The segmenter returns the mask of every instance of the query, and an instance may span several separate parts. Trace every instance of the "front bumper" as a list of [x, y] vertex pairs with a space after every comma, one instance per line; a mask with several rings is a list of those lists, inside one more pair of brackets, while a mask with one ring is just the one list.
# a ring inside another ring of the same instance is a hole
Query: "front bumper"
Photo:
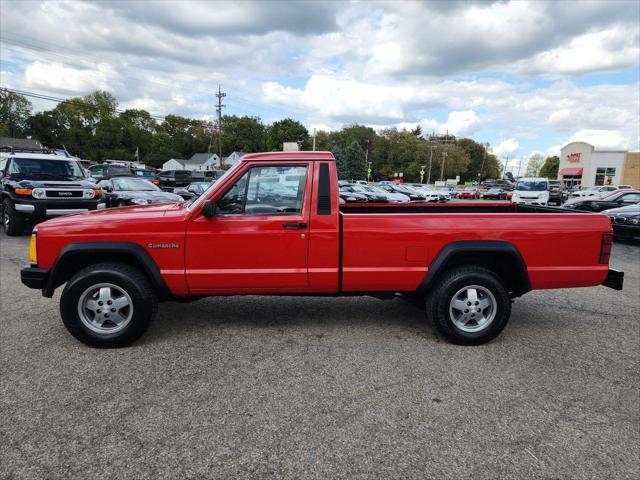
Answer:
[[39, 218], [46, 218], [77, 213], [82, 213], [98, 209], [104, 208], [103, 198], [99, 197], [96, 199], [59, 200], [45, 199], [30, 199], [13, 197], [14, 207], [16, 211], [28, 217]]
[[618, 224], [612, 224], [614, 236], [616, 237], [633, 239], [640, 238], [640, 225]]
[[47, 284], [47, 280], [49, 272], [49, 269], [43, 269], [31, 266], [22, 269], [20, 273], [22, 283], [29, 288], [43, 290]]
[[619, 271], [611, 269], [609, 269], [607, 276], [601, 285], [603, 285], [616, 290], [622, 290], [624, 281], [624, 272]]

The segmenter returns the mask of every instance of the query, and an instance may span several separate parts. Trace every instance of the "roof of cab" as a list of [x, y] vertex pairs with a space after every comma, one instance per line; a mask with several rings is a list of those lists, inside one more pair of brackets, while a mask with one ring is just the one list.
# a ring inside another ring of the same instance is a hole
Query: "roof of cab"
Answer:
[[325, 161], [336, 161], [332, 153], [328, 151], [292, 151], [290, 152], [273, 152], [255, 153], [247, 154], [242, 157], [241, 161], [258, 160], [272, 161], [277, 160], [295, 160], [318, 161], [324, 160]]

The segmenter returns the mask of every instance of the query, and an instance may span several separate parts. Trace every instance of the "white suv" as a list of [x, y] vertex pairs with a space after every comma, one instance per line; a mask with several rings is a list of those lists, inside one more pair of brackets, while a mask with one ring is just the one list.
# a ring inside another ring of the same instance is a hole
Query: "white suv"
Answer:
[[518, 204], [548, 205], [549, 197], [549, 180], [543, 177], [527, 178], [526, 177], [518, 180], [512, 198], [512, 202]]

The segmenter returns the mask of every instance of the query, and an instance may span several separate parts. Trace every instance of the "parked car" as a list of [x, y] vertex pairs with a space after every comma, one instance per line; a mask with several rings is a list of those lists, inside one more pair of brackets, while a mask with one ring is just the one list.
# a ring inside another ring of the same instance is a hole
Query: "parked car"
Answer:
[[156, 171], [152, 169], [138, 169], [134, 168], [132, 171], [134, 177], [139, 178], [150, 181], [156, 185], [159, 185], [159, 180], [158, 180]]
[[86, 175], [79, 161], [66, 155], [59, 155], [48, 149], [36, 150], [30, 149], [26, 151], [5, 146], [0, 173], [0, 209], [3, 230], [8, 236], [20, 235], [24, 232], [25, 221], [36, 223], [51, 217], [89, 211], [104, 207], [102, 192]]
[[115, 177], [126, 176], [134, 176], [132, 169], [125, 165], [105, 163], [103, 164], [98, 164], [92, 165], [88, 167], [88, 171], [90, 172], [90, 176], [97, 182], [101, 180]]
[[573, 198], [567, 201], [563, 206], [563, 208], [578, 210], [597, 212], [623, 206], [637, 204], [640, 200], [640, 190], [617, 190], [602, 198], [594, 197]]
[[417, 184], [413, 183], [408, 185], [410, 187], [422, 194], [422, 193], [426, 194], [427, 201], [434, 201], [445, 202], [450, 200], [450, 196], [449, 192], [445, 189], [440, 189], [434, 188], [429, 185], [423, 184]]
[[189, 185], [192, 181], [192, 177], [193, 173], [189, 170], [166, 170], [158, 173], [157, 178], [159, 182], [159, 186], [163, 189], [168, 188], [172, 189], [178, 187], [185, 187]]
[[351, 193], [357, 193], [366, 196], [369, 202], [383, 203], [387, 203], [389, 201], [386, 195], [368, 190], [363, 185], [355, 184], [348, 184], [339, 187], [340, 192]]
[[450, 187], [445, 187], [445, 190], [448, 191], [450, 198], [457, 198], [459, 193], [456, 189], [455, 187], [449, 186]]
[[578, 198], [583, 197], [602, 196], [614, 191], [617, 190], [617, 187], [611, 185], [601, 186], [596, 185], [588, 188], [576, 190], [571, 194], [572, 198], [576, 197]]
[[188, 191], [196, 195], [196, 196], [200, 196], [202, 194], [210, 188], [214, 182], [193, 182], [187, 186], [187, 191]]
[[549, 200], [549, 182], [548, 178], [542, 177], [522, 177], [516, 184], [511, 201], [517, 204], [526, 204], [546, 206]]
[[182, 202], [184, 198], [173, 193], [164, 191], [149, 181], [132, 177], [115, 177], [110, 179], [101, 181], [98, 185], [104, 192], [107, 207], [112, 207], [132, 205], [143, 205], [166, 202]]
[[478, 188], [469, 186], [470, 187], [465, 187], [458, 195], [459, 200], [460, 199], [479, 199], [481, 194]]
[[408, 187], [402, 184], [396, 184], [389, 182], [381, 182], [377, 185], [384, 190], [391, 193], [399, 193], [409, 197], [409, 202], [426, 202], [426, 196], [420, 193], [415, 191]]
[[368, 197], [362, 194], [351, 192], [347, 192], [339, 191], [339, 198], [346, 203], [361, 203], [368, 202]]
[[549, 180], [549, 197], [548, 204], [562, 205], [567, 198], [567, 194], [565, 190], [563, 182], [559, 180]]
[[481, 198], [487, 199], [502, 200], [506, 200], [507, 196], [507, 192], [504, 189], [500, 188], [491, 188], [486, 191], [482, 193], [481, 194]]
[[613, 229], [614, 237], [618, 238], [631, 240], [636, 239], [640, 239], [640, 204], [634, 204], [602, 211], [604, 214], [608, 215], [611, 220]]
[[193, 182], [186, 187], [178, 187], [173, 190], [173, 193], [179, 195], [186, 200], [190, 200], [201, 195], [202, 194], [213, 185], [214, 182]]
[[[620, 290], [623, 286], [623, 273], [608, 268], [612, 242], [610, 220], [604, 215], [549, 212], [536, 207], [517, 205], [488, 205], [479, 213], [476, 205], [451, 205], [447, 213], [427, 205], [371, 205], [338, 204], [335, 160], [330, 152], [296, 152], [293, 162], [291, 153], [246, 154], [212, 189], [188, 205], [169, 204], [107, 210], [51, 220], [38, 226], [32, 237], [29, 253], [30, 266], [21, 270], [21, 282], [50, 298], [63, 283], [59, 313], [70, 334], [90, 346], [121, 347], [136, 341], [153, 321], [158, 301], [187, 299], [209, 295], [294, 295], [333, 296], [375, 295], [381, 298], [394, 298], [397, 292], [409, 292], [424, 300], [426, 314], [443, 337], [457, 344], [478, 345], [497, 337], [510, 320], [512, 300], [532, 290], [603, 285]], [[281, 183], [296, 175], [295, 196], [276, 204], [262, 188], [264, 183]], [[553, 245], [553, 254], [541, 254], [540, 245]]]
[[363, 187], [366, 191], [386, 196], [387, 200], [392, 203], [405, 203], [410, 201], [409, 196], [401, 193], [389, 192], [382, 188], [378, 186], [373, 185], [369, 185]]

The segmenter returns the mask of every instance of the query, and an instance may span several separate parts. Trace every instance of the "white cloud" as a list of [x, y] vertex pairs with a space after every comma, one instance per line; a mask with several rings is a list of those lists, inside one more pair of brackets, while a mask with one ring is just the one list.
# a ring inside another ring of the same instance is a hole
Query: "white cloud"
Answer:
[[103, 89], [109, 90], [113, 85], [111, 80], [114, 78], [114, 73], [107, 64], [99, 64], [96, 69], [78, 69], [65, 66], [59, 63], [47, 63], [36, 61], [26, 67], [24, 75], [27, 87], [34, 88], [41, 88], [56, 91], [60, 91], [73, 93], [78, 92], [86, 92], [90, 90]]
[[629, 140], [622, 135], [619, 131], [611, 130], [594, 130], [584, 129], [575, 133], [569, 138], [565, 144], [576, 141], [583, 141], [592, 144], [597, 149], [614, 149], [625, 150], [631, 147]]
[[519, 150], [520, 146], [517, 140], [513, 138], [509, 138], [500, 142], [497, 146], [493, 147], [493, 153], [499, 158], [507, 157], [508, 156], [512, 156]]

